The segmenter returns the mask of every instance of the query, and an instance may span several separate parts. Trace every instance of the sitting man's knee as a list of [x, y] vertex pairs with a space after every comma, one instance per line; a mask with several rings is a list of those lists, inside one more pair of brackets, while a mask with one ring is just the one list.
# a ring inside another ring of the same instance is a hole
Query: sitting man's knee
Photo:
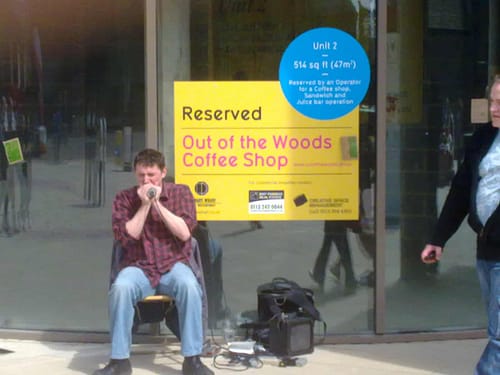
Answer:
[[195, 277], [186, 277], [179, 279], [177, 282], [177, 287], [179, 292], [184, 293], [191, 294], [195, 293], [201, 295], [201, 288], [199, 283]]
[[109, 294], [110, 296], [115, 295], [128, 295], [132, 293], [135, 289], [135, 287], [134, 283], [126, 279], [117, 279], [111, 286], [109, 290]]

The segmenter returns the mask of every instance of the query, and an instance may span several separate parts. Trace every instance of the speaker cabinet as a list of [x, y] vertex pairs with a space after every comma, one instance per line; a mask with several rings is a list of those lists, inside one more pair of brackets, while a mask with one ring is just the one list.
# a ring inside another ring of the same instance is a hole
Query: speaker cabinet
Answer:
[[273, 319], [270, 324], [269, 343], [270, 351], [275, 355], [281, 357], [288, 357], [305, 354], [312, 353], [314, 349], [314, 322], [312, 319], [304, 317], [293, 317], [295, 318]]

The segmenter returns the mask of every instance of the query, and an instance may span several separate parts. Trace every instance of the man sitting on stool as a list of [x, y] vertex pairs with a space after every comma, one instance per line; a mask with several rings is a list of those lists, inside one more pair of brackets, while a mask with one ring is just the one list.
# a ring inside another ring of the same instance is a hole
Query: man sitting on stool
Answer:
[[131, 374], [132, 370], [129, 358], [132, 339], [132, 329], [136, 303], [146, 297], [158, 293], [174, 297], [178, 312], [181, 341], [181, 352], [184, 357], [182, 369], [184, 375], [197, 375], [214, 374], [199, 360], [203, 345], [202, 288], [188, 264], [192, 249], [191, 234], [196, 225], [196, 214], [194, 198], [188, 187], [164, 181], [167, 172], [164, 157], [158, 150], [146, 149], [136, 155], [133, 166], [138, 185], [117, 193], [113, 203], [112, 224], [115, 240], [119, 240], [123, 248], [123, 257], [118, 274], [109, 291], [109, 304], [111, 347], [111, 358], [108, 364], [102, 369], [94, 371], [94, 375], [104, 375]]

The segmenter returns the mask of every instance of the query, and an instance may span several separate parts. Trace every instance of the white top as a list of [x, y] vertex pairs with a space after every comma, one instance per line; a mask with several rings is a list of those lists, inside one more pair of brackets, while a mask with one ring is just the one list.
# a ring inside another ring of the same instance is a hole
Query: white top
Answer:
[[481, 178], [479, 182], [476, 197], [477, 213], [483, 225], [484, 225], [493, 212], [497, 207], [500, 201], [500, 130], [487, 153], [479, 164], [479, 175]]

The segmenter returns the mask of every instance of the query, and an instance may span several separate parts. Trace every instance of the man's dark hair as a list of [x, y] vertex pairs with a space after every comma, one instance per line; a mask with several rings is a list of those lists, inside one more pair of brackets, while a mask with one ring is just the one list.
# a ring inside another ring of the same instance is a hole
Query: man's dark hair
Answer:
[[162, 171], [165, 167], [165, 159], [162, 153], [157, 150], [153, 149], [144, 149], [137, 154], [134, 160], [134, 170], [138, 164], [149, 166], [158, 166]]

